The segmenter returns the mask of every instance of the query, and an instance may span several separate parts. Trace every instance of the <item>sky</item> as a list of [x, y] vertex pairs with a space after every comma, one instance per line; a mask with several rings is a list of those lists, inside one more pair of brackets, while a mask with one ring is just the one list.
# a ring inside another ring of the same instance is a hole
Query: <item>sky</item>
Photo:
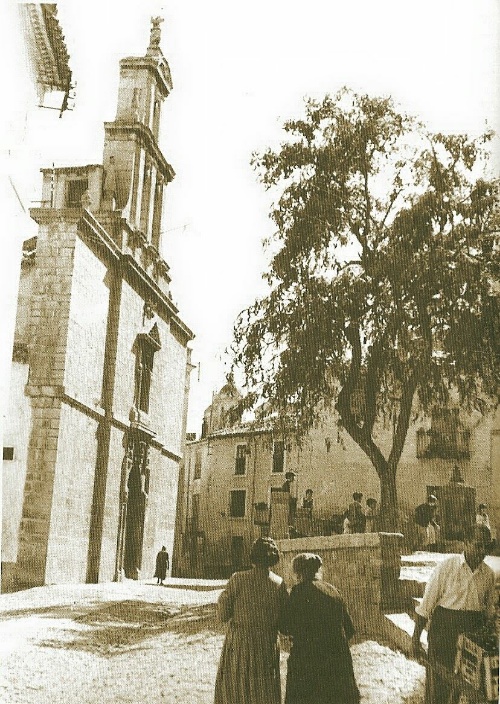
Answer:
[[66, 0], [57, 4], [76, 85], [75, 109], [58, 120], [42, 117], [43, 138], [33, 153], [33, 200], [40, 199], [38, 166], [98, 163], [102, 161], [103, 122], [114, 120], [120, 58], [144, 55], [149, 39], [150, 16], [163, 16], [161, 47], [171, 69], [174, 89], [163, 105], [160, 146], [177, 174], [165, 193], [162, 254], [171, 268], [171, 290], [182, 319], [195, 332], [189, 408], [188, 431], [200, 433], [203, 409], [222, 385], [228, 368], [226, 353], [236, 315], [266, 290], [261, 276], [267, 262], [262, 243], [274, 230], [268, 216], [270, 201], [250, 164], [252, 153], [280, 143], [282, 121], [301, 114], [304, 97], [320, 98], [346, 85], [359, 92], [392, 96], [403, 111], [417, 115], [432, 131], [480, 133], [486, 128], [500, 127], [500, 61], [499, 6], [497, 0], [328, 0], [272, 0], [237, 3], [226, 0], [163, 0], [82, 2]]

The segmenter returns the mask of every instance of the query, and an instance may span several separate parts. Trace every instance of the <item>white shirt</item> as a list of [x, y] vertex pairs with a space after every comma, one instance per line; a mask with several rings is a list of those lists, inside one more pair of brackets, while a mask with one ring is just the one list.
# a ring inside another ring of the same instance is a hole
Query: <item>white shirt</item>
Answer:
[[453, 610], [468, 610], [485, 612], [491, 616], [495, 611], [495, 576], [493, 571], [483, 560], [474, 572], [470, 569], [463, 554], [449, 557], [436, 566], [427, 583], [422, 601], [415, 609], [416, 613], [428, 620], [437, 606]]

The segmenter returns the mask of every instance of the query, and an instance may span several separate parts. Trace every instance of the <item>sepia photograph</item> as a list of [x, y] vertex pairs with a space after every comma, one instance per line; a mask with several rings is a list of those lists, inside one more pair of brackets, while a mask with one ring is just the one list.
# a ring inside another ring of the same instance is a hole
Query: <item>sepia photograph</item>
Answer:
[[0, 135], [0, 201], [2, 214], [0, 380], [1, 487], [0, 700], [3, 704], [182, 704], [491, 704], [499, 699], [500, 576], [500, 10], [497, 0], [326, 0], [232, 3], [227, 0], [101, 0], [30, 3], [2, 0], [0, 17], [0, 75], [3, 88]]

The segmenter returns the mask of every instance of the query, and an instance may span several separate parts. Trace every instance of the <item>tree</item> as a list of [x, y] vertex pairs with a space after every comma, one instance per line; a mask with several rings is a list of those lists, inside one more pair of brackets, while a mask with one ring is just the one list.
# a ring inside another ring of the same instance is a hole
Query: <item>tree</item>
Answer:
[[[285, 414], [293, 411], [299, 438], [316, 422], [325, 405], [334, 406], [339, 423], [370, 459], [381, 482], [381, 516], [385, 530], [397, 527], [396, 472], [413, 414], [430, 411], [435, 404], [446, 405], [456, 393], [463, 408], [485, 412], [497, 402], [500, 376], [499, 261], [497, 192], [495, 182], [485, 179], [489, 133], [475, 140], [463, 135], [429, 134], [415, 119], [399, 113], [390, 99], [373, 98], [343, 89], [336, 96], [306, 102], [304, 118], [284, 123], [288, 139], [277, 149], [254, 155], [253, 162], [265, 187], [277, 193], [271, 216], [278, 229], [273, 238], [274, 252], [266, 275], [270, 292], [240, 314], [235, 325], [233, 349], [235, 366], [241, 366], [251, 398], [260, 395]], [[376, 443], [376, 426], [390, 416], [393, 420], [392, 446], [386, 455]]]

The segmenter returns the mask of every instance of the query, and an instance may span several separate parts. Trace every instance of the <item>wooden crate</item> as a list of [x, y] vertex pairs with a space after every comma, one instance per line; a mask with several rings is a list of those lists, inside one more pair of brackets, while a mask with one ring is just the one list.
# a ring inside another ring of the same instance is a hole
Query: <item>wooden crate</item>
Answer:
[[480, 689], [482, 681], [482, 664], [484, 652], [482, 648], [468, 638], [463, 633], [459, 637], [457, 645], [457, 652], [455, 664], [455, 672], [460, 674], [468, 683], [476, 689]]
[[484, 667], [484, 672], [485, 692], [488, 700], [497, 702], [499, 697], [499, 656], [486, 655], [483, 659]]
[[460, 634], [458, 641], [458, 645], [455, 663], [455, 673], [459, 673], [475, 690], [483, 690], [488, 701], [498, 701], [499, 689], [499, 657], [487, 654], [487, 652], [464, 634]]

